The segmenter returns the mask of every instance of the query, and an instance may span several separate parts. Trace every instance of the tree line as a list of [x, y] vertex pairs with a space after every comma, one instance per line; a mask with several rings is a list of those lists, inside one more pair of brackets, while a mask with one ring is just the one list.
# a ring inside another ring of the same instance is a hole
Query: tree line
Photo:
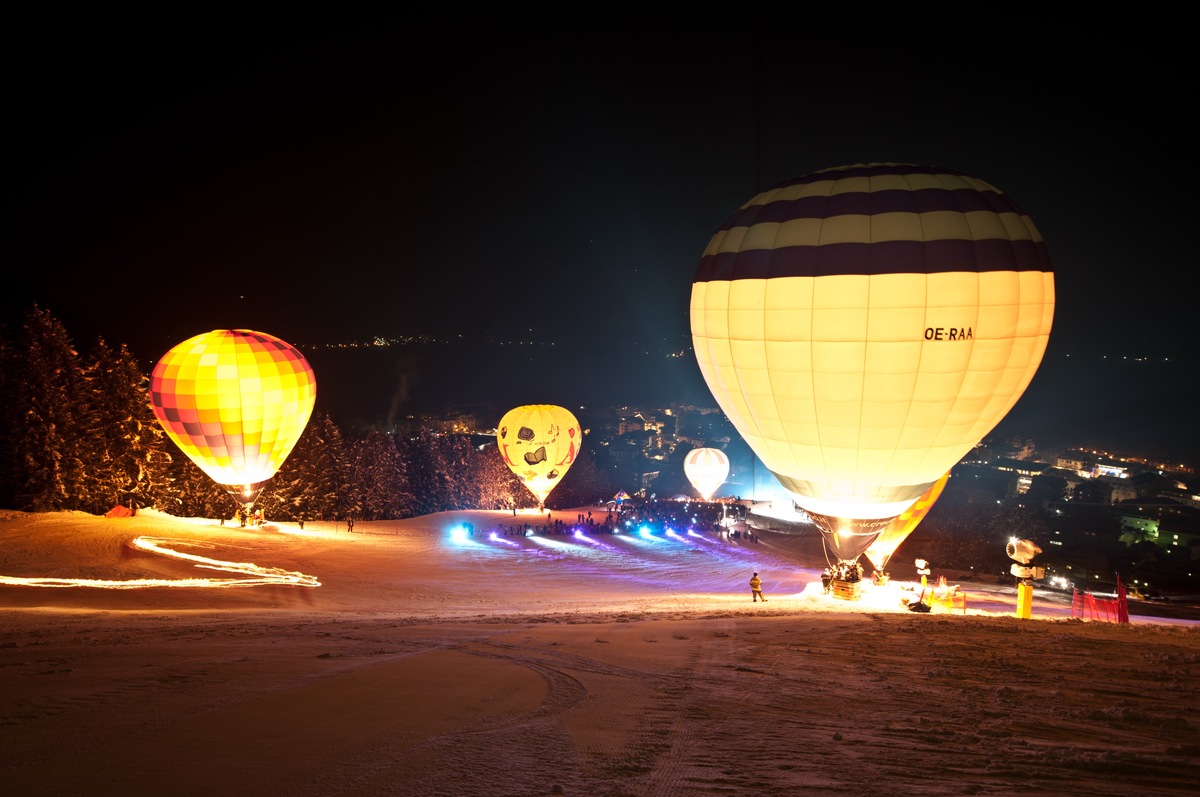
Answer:
[[[20, 326], [0, 336], [0, 507], [34, 512], [69, 511], [103, 514], [118, 504], [134, 509], [149, 507], [179, 517], [234, 517], [238, 505], [226, 490], [213, 482], [163, 431], [149, 402], [149, 378], [125, 345], [112, 346], [101, 338], [82, 354], [63, 324], [48, 309], [35, 305], [27, 310]], [[475, 445], [470, 437], [420, 429], [400, 434], [379, 429], [358, 429], [346, 434], [328, 414], [316, 411], [288, 458], [254, 503], [269, 520], [393, 520], [449, 510], [535, 508], [537, 500], [502, 461], [494, 444]], [[596, 467], [595, 452], [586, 446], [546, 503], [554, 508], [589, 505], [612, 495], [604, 470]]]

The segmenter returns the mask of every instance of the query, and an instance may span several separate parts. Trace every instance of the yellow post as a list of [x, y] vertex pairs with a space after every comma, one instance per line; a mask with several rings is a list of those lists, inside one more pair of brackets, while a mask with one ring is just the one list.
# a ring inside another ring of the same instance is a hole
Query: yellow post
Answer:
[[1026, 582], [1018, 583], [1017, 590], [1016, 617], [1019, 619], [1031, 619], [1032, 597], [1032, 585]]

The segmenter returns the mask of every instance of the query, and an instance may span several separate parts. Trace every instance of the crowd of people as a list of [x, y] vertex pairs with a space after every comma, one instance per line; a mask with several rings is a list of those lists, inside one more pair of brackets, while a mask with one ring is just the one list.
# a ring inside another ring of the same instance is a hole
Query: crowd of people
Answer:
[[[673, 530], [679, 532], [708, 532], [727, 539], [759, 543], [760, 539], [752, 529], [735, 527], [735, 521], [741, 517], [742, 508], [710, 503], [669, 501], [665, 502], [625, 503], [610, 507], [602, 515], [588, 511], [578, 513], [573, 524], [548, 513], [542, 520], [511, 523], [499, 523], [490, 532], [500, 536], [572, 536], [578, 532], [590, 535], [632, 533], [645, 529], [657, 533]], [[473, 536], [476, 530], [469, 524], [463, 524], [469, 536]]]
[[859, 562], [853, 562], [839, 561], [834, 565], [826, 567], [825, 570], [831, 581], [839, 581], [848, 583], [852, 583], [861, 581], [865, 570]]
[[536, 524], [528, 522], [511, 524], [500, 523], [493, 532], [502, 536], [531, 536], [537, 534], [548, 536], [573, 535], [577, 530], [590, 534], [612, 534], [618, 532], [618, 524], [615, 515], [610, 511], [602, 521], [597, 521], [590, 512], [585, 516], [581, 513], [574, 524], [569, 524], [560, 519], [551, 519], [549, 515], [542, 523]]
[[[234, 519], [240, 522], [240, 526], [244, 528], [251, 524], [255, 527], [262, 527], [264, 523], [264, 517], [261, 509], [255, 509], [251, 512], [247, 507], [243, 505], [238, 508]], [[225, 525], [225, 519], [223, 516], [220, 521], [221, 525]], [[301, 522], [301, 529], [303, 527]]]

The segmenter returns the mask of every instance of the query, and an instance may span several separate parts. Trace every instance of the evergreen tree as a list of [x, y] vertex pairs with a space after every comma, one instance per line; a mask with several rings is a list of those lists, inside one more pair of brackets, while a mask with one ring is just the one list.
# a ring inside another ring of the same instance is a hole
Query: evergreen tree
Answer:
[[88, 465], [82, 457], [82, 439], [85, 432], [80, 416], [85, 403], [85, 388], [82, 367], [72, 341], [62, 324], [48, 311], [34, 305], [26, 314], [19, 336], [12, 370], [7, 377], [11, 417], [16, 424], [10, 441], [14, 466], [14, 502], [17, 508], [38, 512], [82, 509], [78, 492]]
[[316, 463], [317, 493], [321, 497], [327, 508], [325, 512], [335, 519], [346, 519], [353, 516], [358, 508], [354, 503], [350, 481], [344, 442], [339, 428], [327, 414], [322, 414], [318, 421], [317, 428], [321, 445]]
[[412, 437], [405, 439], [400, 447], [406, 467], [408, 490], [413, 495], [413, 511], [417, 516], [451, 509], [456, 500], [452, 493], [452, 486], [457, 480], [454, 475], [455, 467], [453, 451], [445, 443], [445, 437], [427, 429], [421, 429]]
[[349, 476], [345, 446], [340, 429], [326, 413], [316, 413], [310, 420], [292, 452], [273, 479], [273, 491], [280, 493], [277, 502], [289, 506], [294, 514], [292, 519], [338, 520], [348, 518], [355, 508]]
[[348, 460], [353, 496], [353, 505], [358, 507], [359, 516], [366, 520], [387, 520], [411, 517], [412, 496], [408, 492], [404, 464], [393, 438], [379, 430], [372, 430], [348, 445]]
[[87, 463], [83, 494], [87, 511], [102, 513], [117, 503], [135, 509], [153, 504], [155, 463], [166, 463], [165, 447], [166, 435], [154, 414], [148, 399], [148, 380], [126, 347], [114, 350], [100, 339], [84, 369], [88, 399], [84, 418], [87, 432], [83, 437], [84, 458]]
[[223, 487], [219, 485], [172, 442], [168, 440], [161, 455], [167, 459], [165, 464], [156, 462], [154, 469], [154, 508], [177, 517], [232, 518], [236, 515], [238, 504], [235, 498]]
[[477, 508], [479, 504], [479, 487], [475, 480], [477, 473], [473, 470], [474, 460], [474, 449], [469, 438], [462, 435], [448, 434], [439, 435], [436, 439], [441, 452], [441, 467], [442, 511]]
[[477, 450], [473, 450], [472, 482], [475, 486], [475, 507], [482, 509], [508, 509], [525, 505], [526, 497], [532, 502], [533, 497], [520, 480], [504, 462], [494, 443]]
[[317, 463], [319, 455], [318, 450], [322, 444], [317, 418], [311, 418], [292, 451], [260, 495], [258, 501], [267, 517], [290, 521], [320, 519], [325, 517], [321, 510], [323, 503], [318, 496]]

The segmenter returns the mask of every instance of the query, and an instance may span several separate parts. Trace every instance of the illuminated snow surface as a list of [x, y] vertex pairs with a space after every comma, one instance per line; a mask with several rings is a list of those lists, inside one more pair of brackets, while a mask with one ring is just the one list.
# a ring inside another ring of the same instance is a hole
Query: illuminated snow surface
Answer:
[[[1071, 596], [1035, 587], [1032, 619], [1016, 619], [1014, 587], [949, 578], [966, 598], [914, 614], [904, 604], [921, 588], [901, 546], [888, 587], [865, 585], [857, 602], [822, 594], [819, 539], [760, 531], [758, 541], [684, 528], [587, 535], [545, 534], [536, 514], [460, 511], [391, 523], [272, 525], [253, 529], [145, 512], [112, 520], [78, 513], [0, 514], [0, 776], [11, 794], [122, 795], [150, 789], [169, 794], [346, 795], [702, 795], [863, 794], [884, 789], [892, 795], [1017, 794], [1192, 795], [1200, 760], [1200, 629], [1194, 610], [1133, 604], [1130, 624], [1072, 618]], [[747, 582], [754, 571], [762, 575], [768, 604], [752, 604]], [[567, 525], [590, 510], [599, 523], [606, 510], [586, 507], [554, 514]], [[532, 537], [503, 533], [515, 523], [535, 525]]]

